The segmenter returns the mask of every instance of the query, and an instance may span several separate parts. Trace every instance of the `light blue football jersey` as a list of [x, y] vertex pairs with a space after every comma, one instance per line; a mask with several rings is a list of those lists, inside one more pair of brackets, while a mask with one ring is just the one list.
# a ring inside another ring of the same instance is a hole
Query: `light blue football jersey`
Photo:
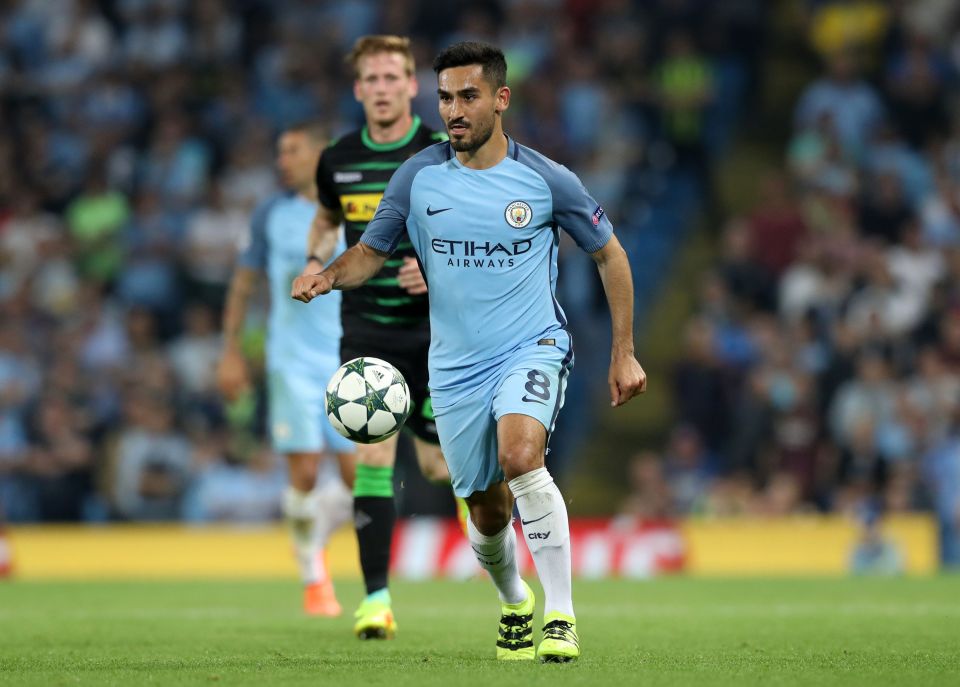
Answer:
[[[240, 266], [264, 271], [268, 277], [270, 293], [270, 308], [267, 344], [267, 367], [274, 370], [286, 368], [307, 369], [318, 363], [325, 363], [331, 356], [338, 357], [342, 332], [340, 316], [340, 295], [317, 299], [307, 304], [290, 298], [291, 283], [303, 271], [310, 227], [317, 206], [302, 195], [289, 193], [275, 196], [261, 204], [253, 214], [249, 239], [237, 260]], [[339, 255], [346, 248], [342, 235], [334, 254]]]
[[548, 338], [567, 323], [555, 296], [560, 228], [567, 232], [584, 251], [592, 253], [605, 246], [613, 232], [605, 213], [570, 170], [508, 138], [508, 155], [490, 169], [476, 170], [461, 165], [447, 142], [430, 146], [405, 162], [393, 175], [375, 215], [360, 240], [377, 250], [390, 253], [407, 231], [419, 258], [429, 287], [431, 339], [429, 370], [433, 406], [445, 407], [471, 392], [514, 352]]

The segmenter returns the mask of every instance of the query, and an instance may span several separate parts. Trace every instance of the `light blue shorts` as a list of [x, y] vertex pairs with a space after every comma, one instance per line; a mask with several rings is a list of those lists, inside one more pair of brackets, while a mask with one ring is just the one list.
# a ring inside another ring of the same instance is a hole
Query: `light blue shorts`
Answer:
[[271, 369], [268, 374], [268, 390], [269, 430], [274, 450], [280, 453], [310, 452], [351, 453], [355, 451], [354, 443], [338, 434], [327, 419], [325, 409], [325, 390], [327, 382], [340, 366], [339, 356], [330, 356], [327, 360], [306, 370], [288, 369]]
[[466, 497], [504, 479], [498, 458], [497, 423], [502, 416], [509, 414], [527, 415], [539, 421], [547, 429], [548, 441], [563, 403], [566, 383], [574, 362], [572, 344], [566, 331], [558, 331], [543, 343], [522, 348], [502, 363], [499, 368], [471, 393], [449, 405], [439, 407], [434, 393], [434, 414], [442, 450], [450, 471], [453, 489], [457, 496]]

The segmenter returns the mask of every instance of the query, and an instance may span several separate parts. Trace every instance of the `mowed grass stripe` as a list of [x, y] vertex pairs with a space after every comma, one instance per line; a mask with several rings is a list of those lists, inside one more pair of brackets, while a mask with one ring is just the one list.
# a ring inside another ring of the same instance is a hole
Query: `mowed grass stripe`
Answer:
[[[938, 685], [956, 683], [960, 673], [956, 648], [957, 616], [960, 612], [960, 578], [940, 577], [922, 580], [693, 580], [576, 582], [574, 591], [584, 658], [571, 666], [503, 665], [492, 659], [498, 607], [494, 591], [487, 581], [392, 583], [399, 629], [396, 641], [360, 643], [352, 637], [350, 612], [337, 619], [308, 619], [299, 613], [300, 589], [297, 581], [29, 583], [10, 582], [0, 585], [0, 681], [3, 685], [100, 684], [347, 685], [609, 685]], [[363, 592], [355, 581], [338, 584], [339, 597], [349, 612]], [[542, 594], [538, 588], [538, 625], [542, 618]]]

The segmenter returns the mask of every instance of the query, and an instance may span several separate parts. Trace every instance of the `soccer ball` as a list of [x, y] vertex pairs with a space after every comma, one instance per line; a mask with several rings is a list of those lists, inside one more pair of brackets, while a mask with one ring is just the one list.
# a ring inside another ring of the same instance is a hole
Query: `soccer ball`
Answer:
[[344, 363], [336, 372], [328, 383], [326, 391], [326, 410], [329, 421], [339, 434], [358, 443], [371, 444], [385, 440], [398, 432], [411, 412], [411, 400], [408, 386], [400, 372], [391, 364], [381, 359], [370, 357], [359, 357]]

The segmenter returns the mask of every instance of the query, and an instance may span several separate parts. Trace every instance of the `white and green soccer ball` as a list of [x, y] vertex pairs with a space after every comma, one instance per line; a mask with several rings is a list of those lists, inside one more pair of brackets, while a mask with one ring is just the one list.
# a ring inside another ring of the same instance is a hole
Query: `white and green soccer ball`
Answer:
[[326, 410], [329, 421], [338, 433], [354, 442], [368, 444], [380, 442], [392, 436], [401, 428], [411, 411], [411, 401], [409, 389], [401, 373], [391, 364], [381, 359], [370, 357], [359, 357], [344, 363], [336, 372], [328, 383], [326, 391]]

